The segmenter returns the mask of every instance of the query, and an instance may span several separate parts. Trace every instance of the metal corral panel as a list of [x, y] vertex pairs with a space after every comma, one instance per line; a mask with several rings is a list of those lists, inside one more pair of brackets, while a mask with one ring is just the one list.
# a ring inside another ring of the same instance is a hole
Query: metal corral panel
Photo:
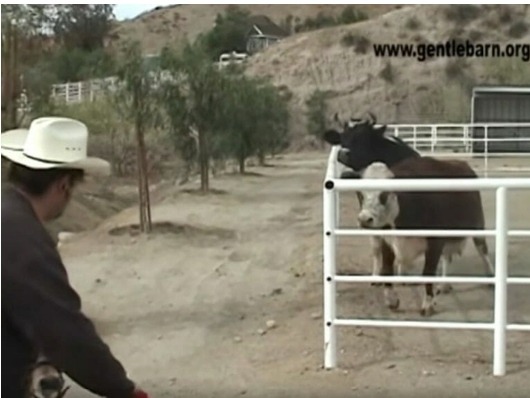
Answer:
[[[526, 87], [478, 87], [473, 90], [472, 107], [472, 123], [530, 123], [530, 86]], [[519, 152], [530, 152], [530, 141], [510, 141], [490, 141], [488, 144], [488, 152], [510, 152], [514, 153]], [[488, 128], [488, 138], [530, 138], [530, 128], [525, 127]], [[485, 145], [484, 142], [473, 142], [473, 152], [483, 153]], [[474, 128], [472, 134], [473, 138], [483, 138], [485, 133], [483, 128]]]

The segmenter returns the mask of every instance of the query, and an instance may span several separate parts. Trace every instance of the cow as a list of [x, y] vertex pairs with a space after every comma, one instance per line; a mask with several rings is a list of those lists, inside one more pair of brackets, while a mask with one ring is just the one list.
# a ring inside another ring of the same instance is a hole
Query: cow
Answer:
[[[454, 229], [483, 230], [485, 226], [483, 207], [479, 191], [459, 192], [394, 192], [382, 190], [362, 192], [363, 202], [358, 218], [361, 228], [376, 229]], [[442, 257], [444, 276], [453, 256], [461, 255], [468, 237], [385, 237], [381, 239], [382, 275], [393, 275], [395, 262], [399, 273], [420, 256], [424, 256], [423, 276], [436, 276], [439, 261]], [[477, 174], [466, 162], [455, 160], [441, 160], [430, 157], [411, 157], [400, 162], [391, 167], [381, 162], [374, 162], [363, 171], [361, 178], [380, 179], [459, 178], [478, 178]], [[490, 276], [494, 274], [494, 268], [488, 256], [488, 246], [484, 237], [473, 237], [474, 245], [486, 269], [486, 273]], [[434, 314], [434, 296], [432, 283], [426, 283], [425, 294], [420, 312], [424, 317]], [[384, 283], [385, 304], [392, 309], [398, 309], [399, 299], [391, 284]]]
[[[387, 125], [382, 125], [376, 128], [377, 119], [371, 112], [364, 119], [355, 119], [351, 118], [348, 122], [343, 123], [343, 129], [341, 133], [335, 129], [330, 129], [324, 132], [323, 137], [324, 141], [332, 145], [340, 145], [337, 159], [340, 163], [353, 171], [358, 179], [362, 171], [372, 163], [377, 161], [385, 163], [390, 167], [403, 160], [412, 157], [421, 157], [420, 153], [408, 145], [398, 137], [385, 135]], [[355, 178], [352, 173], [346, 173], [350, 177]], [[340, 123], [337, 114], [334, 118]]]
[[[339, 163], [348, 168], [341, 174], [341, 178], [353, 179], [360, 178], [363, 170], [374, 162], [382, 162], [391, 167], [402, 160], [410, 158], [417, 158], [422, 155], [397, 137], [385, 135], [387, 125], [376, 126], [377, 118], [373, 113], [368, 112], [364, 118], [360, 119], [351, 118], [348, 122], [341, 123], [337, 114], [335, 114], [335, 121], [343, 126], [341, 132], [331, 129], [324, 132], [323, 140], [332, 145], [340, 145], [338, 156]], [[380, 237], [370, 237], [373, 259], [373, 276], [380, 275], [380, 271], [382, 259], [382, 242]], [[358, 206], [362, 206], [362, 195], [357, 191]], [[371, 285], [380, 285], [376, 282]]]

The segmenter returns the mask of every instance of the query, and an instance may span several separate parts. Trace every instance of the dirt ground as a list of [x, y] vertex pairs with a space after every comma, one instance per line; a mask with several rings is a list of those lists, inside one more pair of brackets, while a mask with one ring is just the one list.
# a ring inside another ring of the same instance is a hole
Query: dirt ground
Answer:
[[[273, 160], [271, 167], [252, 168], [250, 176], [226, 175], [213, 180], [214, 194], [205, 197], [196, 193], [194, 184], [182, 187], [166, 186], [152, 210], [159, 229], [149, 237], [130, 235], [128, 226], [137, 222], [137, 207], [130, 208], [105, 221], [97, 229], [80, 234], [60, 248], [73, 283], [84, 299], [84, 309], [135, 380], [155, 397], [322, 397], [326, 396], [407, 397], [431, 395], [433, 389], [438, 397], [522, 397], [530, 390], [530, 339], [522, 333], [509, 332], [507, 377], [495, 378], [491, 375], [492, 333], [409, 329], [339, 328], [339, 369], [323, 371], [322, 278], [322, 186], [327, 153], [304, 153]], [[338, 316], [402, 319], [419, 319], [421, 287], [397, 287], [402, 303], [399, 313], [390, 313], [383, 305], [382, 289], [361, 284], [339, 284]], [[492, 320], [493, 292], [486, 287], [457, 284], [453, 293], [438, 297], [435, 320]], [[371, 273], [368, 238], [344, 238], [339, 241], [338, 269], [343, 273]], [[527, 287], [512, 286], [509, 291], [509, 322], [530, 323], [530, 302]], [[528, 192], [510, 193], [510, 220], [513, 228], [529, 228]], [[530, 248], [526, 241], [511, 239], [509, 259], [510, 275], [526, 275]], [[483, 274], [483, 269], [470, 244], [464, 257], [454, 263], [451, 274]], [[355, 227], [356, 197], [342, 194], [343, 225]], [[494, 196], [490, 191], [484, 194], [489, 229], [494, 226]], [[75, 398], [92, 396], [75, 385], [67, 396]], [[529, 164], [529, 160], [498, 160], [497, 165]], [[273, 328], [266, 327], [269, 320], [276, 322]], [[489, 240], [494, 258], [494, 242]]]

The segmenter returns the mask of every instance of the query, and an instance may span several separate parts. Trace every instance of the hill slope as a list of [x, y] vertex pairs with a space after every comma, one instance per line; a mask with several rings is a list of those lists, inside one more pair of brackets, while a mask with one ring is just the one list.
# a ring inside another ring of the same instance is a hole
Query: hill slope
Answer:
[[[193, 41], [198, 35], [211, 29], [218, 13], [222, 13], [229, 6], [225, 4], [189, 4], [164, 7], [154, 11], [143, 14], [134, 19], [125, 21], [120, 23], [114, 33], [118, 38], [113, 44], [118, 45], [125, 39], [139, 40], [145, 53], [156, 53], [167, 44], [175, 45], [186, 39]], [[314, 17], [321, 12], [331, 15], [336, 15], [349, 5], [303, 4], [291, 4], [287, 5], [277, 4], [242, 4], [238, 6], [256, 15], [265, 15], [272, 19], [275, 23], [280, 24], [288, 15], [292, 15], [295, 20], [298, 18], [303, 21], [308, 17]], [[376, 17], [402, 5], [368, 5], [356, 5], [371, 17]]]
[[[500, 59], [468, 58], [439, 58], [420, 62], [414, 58], [394, 57], [375, 57], [372, 47], [372, 43], [443, 43], [448, 40], [457, 38], [482, 43], [528, 43], [530, 39], [530, 30], [527, 23], [530, 19], [530, 9], [526, 6], [513, 5], [505, 6], [467, 6], [457, 9], [445, 5], [437, 6], [423, 5], [403, 8], [361, 23], [324, 29], [290, 37], [251, 58], [247, 72], [253, 75], [270, 76], [274, 84], [288, 89], [293, 93], [292, 106], [295, 116], [292, 127], [301, 134], [305, 131], [304, 102], [317, 88], [327, 94], [330, 116], [337, 111], [345, 117], [372, 109], [385, 122], [432, 122], [458, 118], [468, 119], [470, 87], [475, 84], [495, 83], [495, 76], [491, 74], [491, 63]], [[529, 64], [512, 58], [512, 64], [521, 71]], [[530, 75], [527, 71], [526, 82], [512, 75], [514, 84], [530, 84]]]

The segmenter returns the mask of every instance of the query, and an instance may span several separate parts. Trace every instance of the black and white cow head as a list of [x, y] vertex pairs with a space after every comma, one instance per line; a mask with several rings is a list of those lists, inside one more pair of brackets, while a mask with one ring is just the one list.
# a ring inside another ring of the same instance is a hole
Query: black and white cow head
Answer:
[[[367, 117], [363, 119], [351, 119], [347, 122], [343, 123], [342, 131], [331, 129], [326, 131], [323, 136], [324, 140], [332, 145], [340, 145], [340, 149], [338, 155], [338, 161], [345, 166], [359, 173], [374, 162], [382, 162], [390, 166], [406, 158], [420, 156], [415, 150], [396, 137], [385, 135], [387, 125], [376, 126], [377, 119], [372, 113], [368, 113]], [[334, 115], [337, 122], [338, 116]]]

